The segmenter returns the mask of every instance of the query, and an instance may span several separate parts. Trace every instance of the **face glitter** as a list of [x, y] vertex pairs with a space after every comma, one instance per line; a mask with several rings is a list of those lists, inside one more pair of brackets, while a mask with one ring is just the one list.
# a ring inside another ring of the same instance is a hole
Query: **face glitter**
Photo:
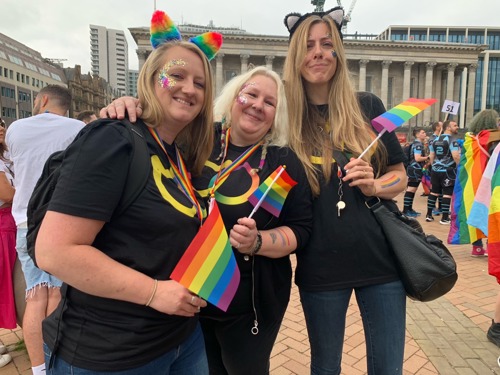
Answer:
[[245, 83], [242, 87], [236, 98], [236, 100], [239, 104], [243, 105], [247, 103], [248, 101], [248, 99], [246, 95], [245, 94], [246, 89], [251, 86], [253, 86], [256, 84], [253, 82], [248, 82], [250, 83]]
[[172, 60], [167, 62], [160, 72], [158, 78], [158, 82], [161, 87], [164, 88], [172, 89], [175, 85], [177, 82], [174, 77], [171, 76], [168, 72], [172, 67], [177, 66], [186, 66], [187, 64], [184, 60], [178, 59], [174, 60]]

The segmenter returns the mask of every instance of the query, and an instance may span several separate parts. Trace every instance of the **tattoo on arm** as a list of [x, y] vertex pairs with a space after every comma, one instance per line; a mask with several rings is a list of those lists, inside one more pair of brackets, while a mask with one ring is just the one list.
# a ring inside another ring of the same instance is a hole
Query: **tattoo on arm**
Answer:
[[388, 188], [396, 184], [402, 180], [396, 175], [392, 175], [387, 178], [381, 181], [381, 188], [384, 189]]
[[275, 233], [271, 232], [269, 234], [272, 240], [272, 244], [274, 244], [276, 242], [276, 238], [277, 238]]
[[286, 233], [287, 232], [282, 229], [278, 228], [276, 228], [276, 230], [280, 236], [281, 237], [283, 246], [290, 245], [290, 242], [288, 237]]

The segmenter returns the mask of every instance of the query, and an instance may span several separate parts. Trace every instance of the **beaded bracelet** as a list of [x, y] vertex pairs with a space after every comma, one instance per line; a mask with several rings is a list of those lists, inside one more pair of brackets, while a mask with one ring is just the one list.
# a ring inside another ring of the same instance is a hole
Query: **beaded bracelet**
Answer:
[[258, 253], [260, 250], [262, 246], [262, 236], [260, 232], [258, 230], [257, 235], [257, 239], [255, 247], [254, 247], [250, 253], [252, 256]]

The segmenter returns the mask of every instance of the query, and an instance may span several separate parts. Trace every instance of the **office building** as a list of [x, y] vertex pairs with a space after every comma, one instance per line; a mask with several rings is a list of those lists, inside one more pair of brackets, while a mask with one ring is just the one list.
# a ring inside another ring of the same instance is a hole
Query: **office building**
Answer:
[[93, 74], [105, 79], [117, 93], [119, 95], [125, 95], [127, 92], [128, 52], [128, 46], [124, 31], [118, 30], [108, 29], [102, 26], [90, 25], [91, 63]]
[[40, 53], [13, 39], [5, 35], [0, 33], [0, 115], [7, 125], [18, 119], [28, 117], [32, 115], [33, 102], [40, 89], [50, 84], [56, 84], [67, 87], [67, 82], [62, 67], [50, 60], [42, 57]]
[[134, 70], [130, 69], [128, 70], [127, 89], [127, 95], [135, 97], [137, 97], [137, 83], [139, 72], [138, 70]]

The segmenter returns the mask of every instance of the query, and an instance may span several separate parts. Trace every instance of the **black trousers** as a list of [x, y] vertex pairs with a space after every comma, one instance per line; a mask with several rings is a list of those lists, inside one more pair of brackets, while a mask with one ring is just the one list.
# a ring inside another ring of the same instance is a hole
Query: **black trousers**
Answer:
[[263, 317], [258, 316], [258, 334], [254, 335], [251, 330], [254, 326], [254, 313], [226, 316], [217, 319], [200, 317], [204, 337], [210, 372], [210, 375], [269, 375], [270, 357], [283, 317], [267, 320]]

